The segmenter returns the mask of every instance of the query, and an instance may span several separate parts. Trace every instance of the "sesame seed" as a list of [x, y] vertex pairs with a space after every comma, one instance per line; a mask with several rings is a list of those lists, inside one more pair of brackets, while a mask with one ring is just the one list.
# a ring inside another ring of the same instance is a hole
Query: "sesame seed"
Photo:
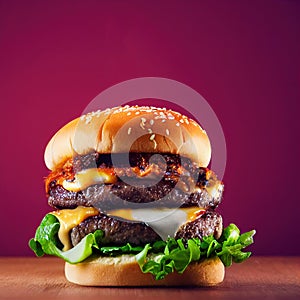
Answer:
[[132, 128], [130, 126], [128, 129], [128, 133], [127, 131], [128, 135], [130, 135], [131, 131]]
[[168, 115], [168, 119], [175, 119], [175, 117], [171, 115]]
[[155, 139], [153, 139], [154, 147], [155, 150], [157, 147], [157, 141], [156, 143]]
[[155, 135], [155, 134], [152, 134], [150, 137], [151, 142], [153, 139], [154, 141]]
[[154, 120], [152, 118], [150, 121], [150, 125], [153, 125], [154, 124]]
[[179, 122], [184, 123], [184, 120], [182, 119], [179, 120], [181, 121]]
[[141, 119], [140, 126], [143, 130], [145, 129], [144, 125], [145, 125], [146, 120], [143, 116]]
[[170, 133], [168, 129], [166, 129], [166, 134], [169, 136]]
[[92, 118], [90, 115], [87, 115], [86, 117], [85, 124], [89, 124], [91, 122]]
[[166, 119], [162, 119], [162, 123], [166, 122]]
[[160, 115], [155, 117], [155, 119], [159, 118], [162, 119], [166, 119], [167, 118], [166, 115], [162, 114], [160, 114]]
[[80, 121], [81, 119], [82, 121], [85, 119], [85, 115], [83, 115], [80, 117]]
[[139, 115], [141, 113], [138, 111], [134, 113], [137, 115]]
[[127, 116], [131, 115], [131, 112], [129, 112], [128, 111]]
[[189, 123], [188, 119], [185, 119], [186, 124], [190, 124]]
[[148, 128], [148, 131], [151, 135], [153, 133], [152, 129]]
[[180, 122], [179, 124], [177, 121], [176, 126], [180, 126]]

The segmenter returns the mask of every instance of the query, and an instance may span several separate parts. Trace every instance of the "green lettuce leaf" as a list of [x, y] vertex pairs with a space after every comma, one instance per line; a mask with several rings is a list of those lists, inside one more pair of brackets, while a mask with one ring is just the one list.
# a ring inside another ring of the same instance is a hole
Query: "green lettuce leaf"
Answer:
[[[152, 248], [149, 243], [145, 247], [140, 253], [136, 255], [137, 261], [143, 273], [150, 273], [154, 275], [157, 280], [162, 279], [167, 275], [175, 271], [175, 270], [179, 273], [183, 273], [188, 265], [192, 262], [200, 260], [200, 251], [197, 239], [191, 239], [187, 241], [187, 248], [183, 243], [182, 239], [175, 240], [170, 238], [164, 244], [163, 254], [150, 255]], [[158, 246], [158, 245], [154, 243], [153, 247]], [[161, 242], [159, 247], [163, 246]]]
[[[170, 273], [176, 271], [182, 274], [189, 264], [194, 261], [198, 261], [202, 258], [206, 258], [218, 256], [226, 267], [230, 266], [232, 262], [241, 263], [251, 255], [251, 252], [242, 252], [243, 249], [253, 243], [253, 237], [255, 233], [255, 230], [250, 231], [241, 235], [239, 230], [235, 224], [231, 224], [225, 228], [220, 239], [216, 240], [213, 236], [204, 237], [201, 242], [199, 239], [191, 239], [184, 243], [181, 239], [177, 240], [170, 238], [165, 242], [160, 242], [159, 245], [154, 243], [154, 245], [147, 244], [143, 250], [135, 256], [143, 274], [144, 273], [150, 273], [154, 275], [157, 280], [162, 279]], [[152, 248], [156, 252], [158, 250], [162, 252], [160, 255], [153, 255], [151, 252]]]
[[51, 214], [47, 214], [42, 221], [36, 232], [35, 237], [29, 241], [29, 245], [31, 249], [35, 252], [37, 256], [41, 256], [45, 254], [53, 255], [61, 258], [68, 262], [73, 264], [78, 263], [84, 260], [92, 254], [94, 248], [98, 248], [97, 240], [101, 239], [103, 235], [103, 232], [99, 230], [86, 236], [74, 247], [67, 251], [61, 251], [62, 246], [58, 239], [57, 235], [60, 225], [59, 221], [55, 216]]
[[107, 255], [114, 256], [124, 254], [129, 254], [138, 253], [142, 251], [144, 247], [140, 246], [138, 246], [134, 247], [128, 243], [124, 246], [104, 246], [99, 248], [100, 252]]
[[221, 246], [220, 251], [216, 251], [216, 255], [219, 256], [225, 266], [228, 267], [232, 264], [232, 262], [238, 263], [242, 262], [250, 256], [252, 252], [244, 252], [241, 250], [248, 246], [254, 242], [253, 237], [257, 231], [253, 230], [240, 235], [240, 231], [235, 224], [231, 224], [225, 228], [219, 242]]

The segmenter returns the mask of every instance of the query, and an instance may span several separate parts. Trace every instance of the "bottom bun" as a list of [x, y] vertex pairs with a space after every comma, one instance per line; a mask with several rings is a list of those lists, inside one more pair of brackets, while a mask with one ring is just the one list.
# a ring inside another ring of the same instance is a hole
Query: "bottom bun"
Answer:
[[224, 278], [225, 270], [224, 265], [218, 257], [210, 258], [200, 262], [196, 262], [189, 265], [183, 274], [174, 273], [170, 274], [163, 280], [155, 280], [151, 274], [143, 274], [133, 255], [122, 255], [117, 257], [105, 257], [90, 259], [78, 264], [65, 263], [65, 274], [68, 281], [76, 284], [88, 286], [208, 286], [215, 285], [222, 282]]

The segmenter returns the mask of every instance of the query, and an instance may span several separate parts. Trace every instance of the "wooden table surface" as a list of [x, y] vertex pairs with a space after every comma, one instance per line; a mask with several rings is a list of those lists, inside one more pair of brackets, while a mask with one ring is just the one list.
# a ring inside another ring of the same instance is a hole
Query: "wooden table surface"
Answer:
[[237, 264], [231, 267], [226, 269], [226, 274], [225, 281], [216, 287], [198, 288], [125, 288], [82, 287], [67, 282], [64, 276], [64, 264], [62, 260], [50, 257], [34, 258], [12, 258], [2, 257], [0, 260], [1, 267], [0, 278], [0, 299], [26, 299], [28, 298], [47, 299], [134, 299], [138, 298], [159, 300], [160, 299], [176, 300], [185, 299], [232, 299], [300, 299], [300, 257], [252, 257], [247, 261], [241, 264]]

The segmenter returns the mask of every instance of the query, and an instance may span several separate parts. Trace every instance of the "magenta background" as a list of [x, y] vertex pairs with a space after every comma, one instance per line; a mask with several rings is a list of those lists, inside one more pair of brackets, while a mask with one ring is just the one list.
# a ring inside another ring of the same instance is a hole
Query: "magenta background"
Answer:
[[220, 210], [224, 217], [224, 223], [235, 222], [244, 230], [257, 229], [256, 244], [252, 249], [257, 254], [271, 254], [286, 255], [299, 254], [299, 225], [297, 218], [299, 214], [299, 131], [300, 1], [240, 1], [231, 1], [167, 1], [0, 1], [0, 37], [1, 167], [0, 179], [1, 197], [1, 255], [33, 255], [26, 245], [44, 214], [49, 211], [44, 193], [43, 179], [48, 173], [43, 161], [44, 147], [53, 134], [64, 124], [79, 115], [89, 102], [99, 93], [112, 85], [132, 78], [148, 76], [166, 77], [185, 83], [203, 95], [210, 104], [219, 118], [224, 130], [227, 143], [228, 157], [225, 178], [226, 191]]

